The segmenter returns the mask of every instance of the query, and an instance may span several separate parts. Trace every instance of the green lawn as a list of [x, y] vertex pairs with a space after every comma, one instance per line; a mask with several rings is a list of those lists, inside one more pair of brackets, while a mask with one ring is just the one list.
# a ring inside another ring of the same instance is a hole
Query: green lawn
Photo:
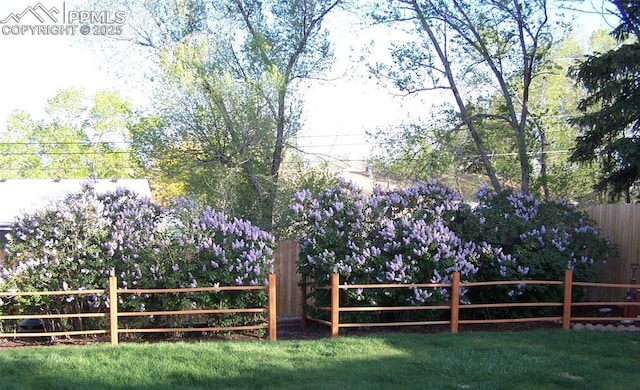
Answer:
[[527, 332], [468, 332], [457, 334], [388, 334], [303, 341], [219, 341], [192, 343], [171, 343], [42, 347], [0, 350], [0, 389], [146, 389], [150, 390], [177, 389], [436, 389], [629, 389], [640, 387], [640, 333], [616, 333], [581, 331], [546, 330]]

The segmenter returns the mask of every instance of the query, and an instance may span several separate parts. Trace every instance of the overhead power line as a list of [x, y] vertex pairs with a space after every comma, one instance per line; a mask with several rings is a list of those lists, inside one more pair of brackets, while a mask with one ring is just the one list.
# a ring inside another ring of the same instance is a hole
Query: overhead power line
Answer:
[[325, 134], [303, 135], [297, 135], [291, 138], [294, 138], [292, 139], [309, 138], [326, 138], [347, 137], [366, 136], [370, 135], [366, 133], [337, 133], [335, 134]]
[[125, 145], [129, 145], [129, 143], [124, 141], [113, 141], [115, 142], [103, 141], [96, 142], [88, 141], [84, 141], [62, 142], [54, 141], [48, 142], [32, 141], [27, 142], [0, 142], [0, 146], [6, 146], [23, 145], [27, 146], [30, 145], [41, 146], [45, 145], [50, 146], [62, 145], [67, 146], [71, 145], [76, 146], [90, 146], [111, 145], [118, 144]]
[[86, 150], [88, 151], [66, 152], [53, 152], [49, 151], [27, 152], [0, 152], [0, 156], [23, 156], [32, 155], [36, 156], [49, 155], [101, 155], [124, 154], [132, 154], [134, 151], [104, 151]]

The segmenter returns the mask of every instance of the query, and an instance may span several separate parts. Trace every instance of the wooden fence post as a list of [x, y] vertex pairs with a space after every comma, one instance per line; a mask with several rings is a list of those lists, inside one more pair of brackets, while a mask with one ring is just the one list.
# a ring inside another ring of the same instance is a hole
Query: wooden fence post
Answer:
[[269, 274], [268, 299], [268, 304], [269, 306], [268, 310], [269, 314], [269, 341], [276, 341], [277, 339], [277, 278], [277, 274]]
[[453, 279], [451, 285], [451, 333], [458, 333], [459, 323], [459, 312], [460, 278], [460, 272], [453, 272]]
[[117, 279], [114, 275], [109, 278], [109, 304], [110, 312], [109, 316], [110, 324], [110, 337], [112, 345], [118, 345], [118, 309], [117, 286]]
[[306, 310], [305, 306], [307, 302], [306, 301], [307, 285], [307, 281], [306, 276], [303, 276], [301, 287], [301, 292], [302, 296], [301, 301], [301, 326], [304, 330], [308, 329], [308, 323]]
[[331, 276], [331, 337], [338, 337], [339, 333], [339, 274], [334, 272]]
[[572, 305], [572, 270], [570, 269], [565, 270], [564, 287], [563, 313], [562, 321], [564, 330], [569, 330], [570, 328], [571, 313]]

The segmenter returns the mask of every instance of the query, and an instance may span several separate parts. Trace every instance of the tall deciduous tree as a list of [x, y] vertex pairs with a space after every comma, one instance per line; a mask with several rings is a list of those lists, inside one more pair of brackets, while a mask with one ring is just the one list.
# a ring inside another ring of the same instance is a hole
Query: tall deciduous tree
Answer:
[[593, 192], [591, 188], [595, 177], [593, 168], [588, 166], [581, 166], [567, 161], [569, 150], [573, 145], [576, 134], [576, 129], [567, 123], [567, 118], [578, 113], [576, 106], [577, 102], [584, 94], [567, 75], [567, 70], [590, 49], [582, 47], [576, 35], [572, 35], [554, 47], [551, 52], [555, 65], [533, 81], [531, 88], [531, 94], [532, 120], [536, 129], [543, 129], [544, 143], [541, 142], [534, 146], [540, 145], [539, 152], [545, 156], [544, 163], [539, 165], [540, 173], [532, 183], [532, 188], [541, 190], [541, 194], [547, 199], [551, 197], [568, 199], [583, 202], [591, 198]]
[[109, 178], [128, 178], [134, 175], [130, 154], [127, 125], [131, 122], [133, 115], [131, 102], [113, 91], [98, 91], [92, 96], [87, 96], [84, 92], [73, 88], [60, 91], [46, 103], [44, 119], [35, 120], [27, 112], [15, 112], [10, 115], [6, 130], [0, 133], [0, 176], [4, 178], [86, 178], [92, 175]]
[[186, 190], [194, 192], [233, 213], [250, 219], [269, 230], [273, 223], [273, 210], [287, 140], [297, 132], [300, 124], [300, 97], [297, 93], [299, 81], [321, 73], [330, 64], [331, 56], [326, 32], [322, 27], [322, 21], [339, 4], [341, 0], [268, 0], [219, 0], [212, 2], [186, 1], [157, 1], [146, 3], [146, 11], [155, 23], [142, 24], [134, 41], [154, 49], [171, 92], [171, 100], [165, 101], [157, 117], [141, 123], [136, 130], [137, 146], [142, 158], [157, 168], [167, 177], [184, 181]]
[[[387, 70], [389, 75], [396, 80], [396, 86], [409, 93], [445, 89], [451, 92], [458, 115], [458, 123], [456, 127], [463, 126], [467, 129], [476, 146], [480, 160], [494, 188], [498, 190], [502, 187], [489, 156], [480, 126], [481, 120], [489, 118], [500, 121], [515, 141], [520, 171], [520, 183], [522, 192], [529, 193], [531, 170], [531, 159], [528, 153], [528, 141], [538, 136], [531, 127], [529, 94], [532, 81], [539, 71], [548, 64], [548, 52], [554, 40], [545, 0], [522, 1], [518, 0], [398, 0], [386, 2], [387, 8], [373, 12], [378, 21], [394, 24], [411, 23], [413, 30], [412, 41], [396, 46], [393, 52], [396, 65]], [[494, 113], [475, 112], [469, 107], [481, 96], [492, 95], [498, 93], [503, 103], [502, 112]]]
[[[530, 98], [532, 128], [544, 130], [545, 150], [538, 139], [529, 140], [528, 147], [535, 153], [533, 157], [542, 162], [540, 155], [546, 155], [545, 164], [535, 164], [531, 191], [547, 198], [564, 198], [581, 202], [594, 201], [592, 188], [596, 175], [595, 167], [568, 163], [567, 158], [569, 150], [574, 144], [576, 129], [567, 123], [567, 118], [577, 115], [577, 103], [584, 93], [567, 75], [567, 70], [578, 59], [595, 48], [613, 48], [613, 39], [599, 30], [592, 35], [589, 48], [582, 47], [577, 35], [571, 35], [551, 49], [550, 55], [555, 64], [534, 79], [531, 85]], [[437, 177], [445, 181], [464, 195], [464, 188], [457, 185], [462, 181], [456, 180], [463, 175], [468, 180], [473, 177], [465, 174], [484, 172], [476, 157], [478, 153], [469, 135], [463, 130], [451, 131], [450, 123], [455, 123], [455, 113], [443, 109], [429, 119], [426, 124], [420, 125], [413, 123], [392, 134], [386, 130], [377, 135], [379, 144], [383, 147], [381, 156], [373, 161], [377, 169], [400, 178], [416, 181]], [[507, 183], [518, 183], [519, 173], [515, 137], [506, 136], [503, 122], [488, 115], [477, 123], [498, 176]], [[477, 100], [467, 107], [475, 113], [497, 113], [504, 107], [503, 101], [497, 93]]]
[[570, 122], [579, 127], [581, 133], [576, 139], [576, 143], [571, 156], [572, 161], [584, 163], [597, 162], [601, 168], [600, 180], [596, 187], [600, 191], [609, 193], [612, 201], [624, 196], [626, 202], [630, 202], [633, 196], [640, 198], [637, 187], [640, 180], [640, 91], [638, 87], [640, 80], [640, 3], [636, 1], [612, 1], [613, 11], [619, 18], [621, 24], [611, 32], [620, 45], [612, 50], [587, 56], [580, 64], [573, 68], [570, 74], [586, 89], [588, 96], [579, 102], [578, 108], [584, 113], [580, 116], [572, 118]]
[[[484, 172], [484, 168], [478, 160], [476, 147], [468, 132], [463, 129], [455, 131], [451, 129], [450, 124], [456, 122], [457, 114], [447, 106], [443, 106], [422, 123], [413, 122], [402, 125], [394, 131], [383, 129], [374, 134], [379, 148], [369, 162], [375, 170], [395, 179], [399, 182], [416, 183], [436, 178], [455, 188], [465, 197], [469, 194], [463, 187], [463, 182], [458, 179], [463, 176], [468, 177], [468, 174], [478, 174]], [[482, 181], [477, 181], [471, 184], [474, 194]]]

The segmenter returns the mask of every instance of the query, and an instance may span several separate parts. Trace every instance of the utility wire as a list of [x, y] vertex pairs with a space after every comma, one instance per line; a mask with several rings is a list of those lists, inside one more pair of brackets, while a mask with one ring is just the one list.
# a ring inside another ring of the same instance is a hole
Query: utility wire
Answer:
[[[38, 156], [61, 155], [97, 155], [132, 154], [135, 152], [131, 151], [90, 151], [68, 152], [51, 152], [46, 151], [42, 152], [0, 152], [0, 156], [27, 156], [31, 155]], [[548, 150], [543, 152], [535, 151], [526, 152], [528, 156], [536, 156], [542, 154], [567, 154], [573, 152], [568, 149], [562, 149], [560, 150]], [[312, 155], [325, 158], [335, 158], [332, 156], [327, 154], [311, 152], [305, 150], [301, 147], [290, 145], [288, 146], [304, 154]], [[505, 153], [487, 153], [488, 157], [497, 157], [516, 156], [520, 154], [517, 152], [507, 152]], [[480, 157], [480, 155], [468, 154], [461, 157]], [[355, 145], [368, 146], [371, 144], [345, 144], [340, 146]], [[335, 147], [337, 145], [326, 145]], [[320, 147], [319, 145], [317, 146], [309, 146], [312, 147]]]
[[36, 152], [0, 152], [0, 156], [25, 156], [32, 155], [36, 156], [51, 155], [102, 155], [125, 154], [132, 154], [134, 151], [91, 151], [87, 151], [69, 152], [52, 152], [48, 151]]
[[0, 146], [6, 146], [23, 145], [27, 146], [31, 145], [40, 146], [54, 146], [59, 145], [70, 146], [68, 145], [89, 146], [112, 145], [116, 144], [129, 145], [129, 143], [124, 141], [117, 141], [113, 142], [103, 141], [98, 142], [84, 141], [62, 142], [54, 141], [50, 142], [31, 141], [27, 142], [0, 142]]

